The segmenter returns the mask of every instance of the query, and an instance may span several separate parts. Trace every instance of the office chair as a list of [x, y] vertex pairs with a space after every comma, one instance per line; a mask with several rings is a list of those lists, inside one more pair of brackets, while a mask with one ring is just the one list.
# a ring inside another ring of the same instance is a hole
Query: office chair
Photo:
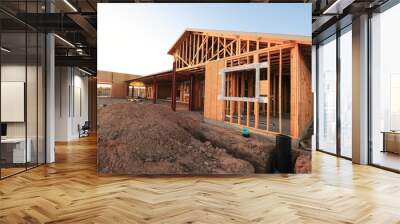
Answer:
[[85, 137], [89, 136], [89, 132], [90, 126], [89, 121], [85, 121], [84, 125], [81, 127], [79, 127], [81, 125], [78, 125], [79, 132], [79, 138], [84, 137]]

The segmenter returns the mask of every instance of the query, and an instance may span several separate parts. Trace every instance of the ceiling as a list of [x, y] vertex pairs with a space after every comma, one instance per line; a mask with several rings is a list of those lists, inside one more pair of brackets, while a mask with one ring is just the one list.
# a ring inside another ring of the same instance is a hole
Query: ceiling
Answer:
[[[93, 0], [47, 0], [47, 6], [45, 0], [36, 0], [32, 1], [18, 0], [0, 0], [0, 20], [2, 33], [3, 45], [13, 49], [13, 51], [7, 54], [7, 58], [18, 58], [18, 55], [25, 55], [25, 31], [32, 32], [51, 32], [56, 34], [55, 39], [55, 43], [56, 65], [71, 66], [78, 66], [93, 73], [97, 70], [97, 40], [97, 1]], [[35, 48], [32, 44], [28, 44], [27, 50], [29, 59], [29, 52], [33, 52]]]
[[[378, 7], [390, 0], [312, 0], [312, 11], [313, 15], [312, 34], [314, 39], [319, 35], [327, 30], [333, 26], [339, 25], [341, 24], [336, 22], [343, 20], [347, 16], [351, 23], [351, 17], [357, 16], [370, 10], [373, 10]], [[336, 30], [332, 28], [333, 32]]]

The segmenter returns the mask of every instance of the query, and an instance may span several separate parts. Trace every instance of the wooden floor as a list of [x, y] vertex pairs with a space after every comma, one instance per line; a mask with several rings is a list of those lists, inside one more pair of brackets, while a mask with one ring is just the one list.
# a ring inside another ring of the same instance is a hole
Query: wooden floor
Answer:
[[184, 223], [361, 223], [400, 223], [400, 175], [372, 167], [353, 165], [348, 161], [320, 153], [315, 153], [313, 159], [313, 175], [263, 175], [251, 177], [160, 177], [156, 178], [134, 177], [101, 177], [96, 174], [96, 143], [94, 137], [68, 144], [58, 144], [55, 164], [40, 167], [0, 181], [0, 223]]
[[393, 153], [389, 152], [383, 152], [376, 150], [375, 149], [373, 156], [373, 160], [374, 164], [375, 164], [393, 169], [398, 170], [400, 170], [400, 155], [398, 154]]

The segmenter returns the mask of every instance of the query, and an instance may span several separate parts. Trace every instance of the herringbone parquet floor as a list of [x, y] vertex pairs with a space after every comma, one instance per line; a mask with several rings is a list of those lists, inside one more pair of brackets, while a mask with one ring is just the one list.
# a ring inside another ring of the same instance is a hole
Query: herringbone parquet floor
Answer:
[[40, 167], [10, 178], [0, 181], [0, 223], [210, 223], [360, 223], [400, 223], [400, 175], [371, 167], [354, 165], [348, 161], [320, 153], [313, 153], [313, 175], [264, 175], [249, 177], [122, 177], [97, 176], [96, 171], [96, 139], [92, 137], [80, 141], [57, 145], [57, 163]]

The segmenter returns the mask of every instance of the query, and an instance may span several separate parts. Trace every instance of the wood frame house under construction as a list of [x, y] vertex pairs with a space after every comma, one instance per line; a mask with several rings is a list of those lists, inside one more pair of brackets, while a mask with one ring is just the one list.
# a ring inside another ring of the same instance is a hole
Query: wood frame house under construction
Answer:
[[139, 81], [144, 83], [146, 87], [146, 96], [155, 102], [159, 99], [170, 100], [172, 109], [176, 110], [176, 103], [188, 104], [188, 110], [200, 110], [204, 112], [204, 117], [209, 119], [222, 121], [268, 133], [281, 133], [289, 135], [297, 140], [312, 123], [313, 117], [313, 96], [311, 90], [311, 37], [257, 33], [194, 29], [187, 29], [170, 49], [168, 53], [174, 57], [173, 70], [142, 77], [133, 81]]

